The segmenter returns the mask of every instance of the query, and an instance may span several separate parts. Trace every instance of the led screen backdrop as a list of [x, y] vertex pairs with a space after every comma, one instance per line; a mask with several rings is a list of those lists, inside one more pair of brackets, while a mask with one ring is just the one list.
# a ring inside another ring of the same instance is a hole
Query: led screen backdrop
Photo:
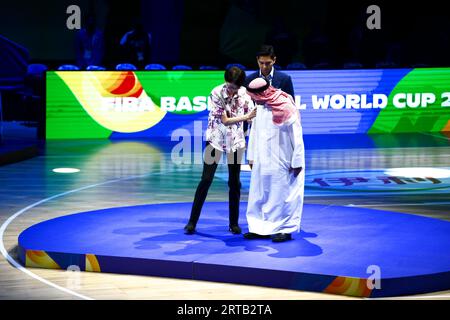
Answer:
[[[48, 139], [169, 137], [180, 130], [187, 130], [193, 135], [202, 135], [206, 127], [208, 112], [207, 99], [212, 88], [223, 83], [223, 71], [105, 71], [98, 72], [78, 71], [47, 72], [46, 88], [47, 92], [47, 116], [46, 133]], [[293, 79], [297, 106], [300, 110], [304, 134], [437, 132], [450, 131], [450, 68], [422, 69], [331, 70], [297, 71], [286, 71]]]

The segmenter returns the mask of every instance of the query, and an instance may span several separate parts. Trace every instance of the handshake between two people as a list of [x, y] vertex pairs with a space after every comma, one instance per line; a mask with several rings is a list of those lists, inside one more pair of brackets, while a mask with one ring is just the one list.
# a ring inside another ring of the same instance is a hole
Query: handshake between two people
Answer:
[[253, 110], [242, 116], [240, 116], [229, 118], [226, 111], [222, 113], [221, 120], [224, 125], [230, 125], [234, 124], [238, 122], [248, 121], [250, 122], [255, 116], [256, 118], [256, 108], [253, 109]]

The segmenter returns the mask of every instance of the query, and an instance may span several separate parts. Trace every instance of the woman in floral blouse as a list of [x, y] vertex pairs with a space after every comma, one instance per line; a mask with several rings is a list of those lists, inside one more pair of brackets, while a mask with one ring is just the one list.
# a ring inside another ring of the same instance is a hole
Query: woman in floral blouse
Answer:
[[245, 79], [245, 72], [237, 67], [231, 67], [225, 71], [225, 83], [214, 88], [211, 93], [208, 101], [210, 113], [208, 119], [208, 125], [206, 133], [206, 145], [202, 177], [196, 191], [189, 221], [184, 229], [186, 234], [193, 234], [200, 216], [201, 210], [206, 198], [207, 194], [223, 152], [226, 152], [227, 158], [229, 177], [228, 181], [229, 191], [229, 230], [234, 234], [241, 234], [241, 229], [238, 224], [239, 212], [240, 190], [241, 186], [240, 181], [240, 169], [242, 157], [246, 142], [243, 127], [244, 121], [250, 120], [256, 116], [256, 110], [250, 97], [243, 86]]

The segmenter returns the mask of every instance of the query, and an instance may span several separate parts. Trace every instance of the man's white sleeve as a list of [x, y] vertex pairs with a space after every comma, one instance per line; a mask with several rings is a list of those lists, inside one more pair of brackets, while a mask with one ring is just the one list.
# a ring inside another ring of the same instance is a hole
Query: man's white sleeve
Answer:
[[255, 157], [256, 147], [257, 140], [256, 142], [256, 131], [257, 127], [256, 122], [256, 118], [257, 117], [253, 118], [251, 127], [249, 128], [250, 132], [249, 136], [247, 152], [247, 160], [250, 161], [254, 161]]
[[303, 136], [301, 123], [300, 117], [291, 125], [290, 125], [288, 130], [293, 149], [293, 152], [291, 162], [291, 168], [297, 168], [301, 167], [304, 168], [305, 164], [304, 145], [303, 140]]

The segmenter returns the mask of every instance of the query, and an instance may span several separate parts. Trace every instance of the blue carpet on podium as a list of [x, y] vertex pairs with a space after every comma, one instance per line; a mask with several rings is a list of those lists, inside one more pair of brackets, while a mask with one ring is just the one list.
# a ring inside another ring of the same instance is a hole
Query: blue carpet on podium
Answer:
[[[76, 264], [82, 271], [107, 272], [169, 277], [235, 283], [367, 297], [379, 297], [405, 295], [446, 290], [450, 289], [450, 222], [414, 215], [363, 208], [306, 204], [303, 211], [301, 231], [293, 235], [293, 240], [282, 243], [274, 243], [269, 239], [247, 240], [241, 235], [232, 235], [228, 230], [228, 202], [206, 202], [195, 235], [185, 235], [183, 229], [190, 211], [191, 203], [171, 203], [112, 208], [69, 215], [39, 223], [22, 232], [19, 238], [19, 252], [22, 263], [28, 267], [59, 268], [64, 269]], [[246, 203], [241, 203], [240, 223], [245, 233], [247, 228], [245, 217]]]

